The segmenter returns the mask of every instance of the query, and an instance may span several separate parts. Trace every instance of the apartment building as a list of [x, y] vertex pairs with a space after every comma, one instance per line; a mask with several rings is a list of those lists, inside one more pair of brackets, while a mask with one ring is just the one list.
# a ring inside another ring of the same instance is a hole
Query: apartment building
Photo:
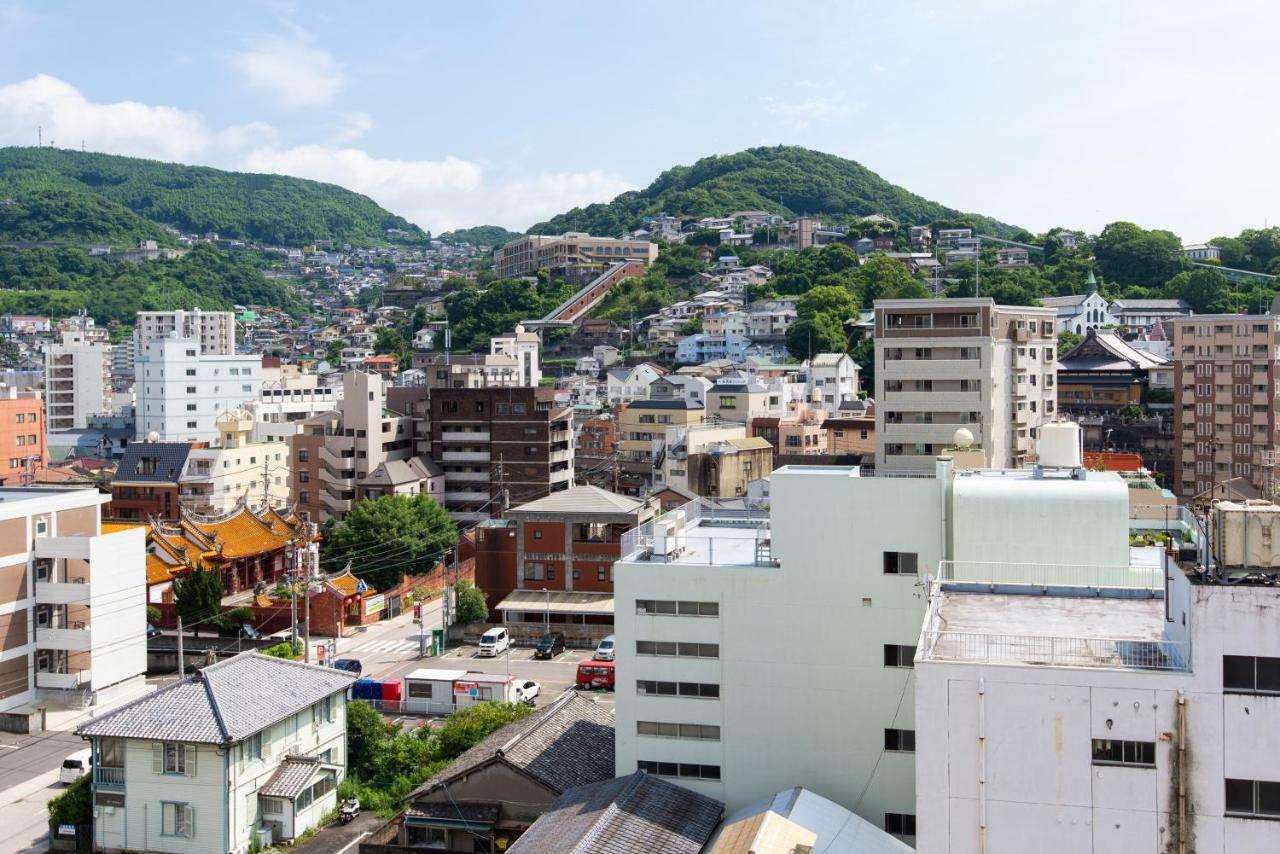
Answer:
[[1235, 478], [1245, 478], [1265, 497], [1275, 496], [1276, 407], [1274, 403], [1280, 377], [1280, 319], [1273, 315], [1202, 315], [1166, 321], [1172, 329], [1174, 380], [1174, 435], [1175, 491], [1184, 498], [1207, 492], [1216, 484]]
[[133, 442], [126, 448], [111, 482], [111, 501], [104, 512], [110, 519], [143, 521], [150, 518], [177, 522], [181, 514], [180, 482], [186, 471], [186, 463], [193, 446], [188, 442]]
[[86, 428], [89, 417], [109, 410], [108, 393], [111, 388], [111, 368], [110, 345], [89, 334], [89, 324], [82, 324], [71, 328], [60, 330], [58, 339], [44, 347], [44, 362], [46, 423], [49, 431], [61, 431]]
[[[768, 514], [726, 511], [695, 501], [627, 534], [615, 574], [617, 665], [617, 770], [673, 767], [681, 785], [724, 801], [731, 812], [790, 785], [819, 791], [880, 827], [909, 839], [915, 820], [915, 758], [909, 747], [917, 729], [911, 668], [927, 603], [920, 579], [935, 573], [942, 560], [1009, 565], [1011, 573], [1048, 555], [1064, 564], [1128, 566], [1128, 490], [1118, 474], [1074, 471], [1072, 477], [1022, 470], [954, 472], [949, 457], [936, 461], [935, 477], [864, 477], [856, 467], [787, 466], [772, 472]], [[796, 641], [761, 637], [761, 626], [783, 626]]]
[[253, 407], [256, 420], [253, 435], [253, 441], [285, 441], [297, 431], [298, 423], [318, 414], [334, 410], [341, 390], [322, 384], [318, 375], [304, 372], [296, 365], [282, 364], [276, 358], [263, 358], [260, 398]]
[[222, 413], [259, 400], [261, 393], [261, 357], [257, 355], [237, 355], [203, 350], [204, 342], [195, 337], [167, 337], [144, 340], [135, 362], [136, 438], [140, 440], [152, 436], [163, 441], [214, 441], [218, 439], [217, 417]]
[[750, 423], [750, 435], [768, 440], [775, 454], [800, 455], [823, 455], [828, 452], [829, 434], [825, 410], [817, 406], [802, 405], [795, 406], [785, 415], [753, 418]]
[[93, 845], [95, 850], [141, 850], [179, 854], [214, 851], [241, 854], [295, 838], [318, 825], [337, 807], [337, 789], [347, 766], [345, 691], [356, 677], [348, 672], [246, 652], [210, 665], [188, 677], [82, 725], [76, 732], [92, 744]]
[[344, 518], [357, 500], [358, 482], [365, 479], [383, 463], [392, 460], [406, 460], [413, 456], [413, 423], [411, 417], [386, 409], [387, 387], [378, 375], [351, 370], [344, 375], [342, 397], [335, 409], [300, 422], [299, 432], [288, 439], [289, 454], [286, 467], [292, 469], [291, 496], [299, 511], [305, 512], [309, 520], [316, 523]]
[[0, 568], [0, 712], [21, 713], [43, 699], [77, 704], [104, 702], [142, 688], [147, 667], [145, 638], [146, 602], [145, 537], [143, 528], [102, 525], [100, 507], [110, 499], [93, 490], [33, 488], [0, 488], [0, 551], [7, 556]]
[[567, 488], [573, 484], [574, 459], [573, 410], [556, 402], [554, 388], [438, 389], [432, 392], [430, 405], [431, 457], [444, 467], [446, 487], [445, 504], [455, 521], [478, 521], [500, 513], [502, 508], [530, 501]]
[[952, 445], [960, 427], [967, 429], [992, 468], [1020, 467], [1032, 460], [1038, 427], [1053, 418], [1056, 405], [1056, 334], [1052, 309], [998, 306], [989, 297], [940, 300], [877, 300], [875, 304], [876, 414], [876, 467], [883, 470], [931, 470], [934, 456]]
[[197, 514], [218, 516], [231, 512], [240, 503], [257, 508], [284, 508], [290, 504], [292, 479], [289, 464], [289, 447], [287, 441], [256, 442], [251, 439], [255, 424], [252, 412], [245, 409], [224, 411], [214, 420], [220, 436], [215, 445], [201, 443], [190, 448], [179, 482], [180, 501], [183, 508]]
[[135, 353], [140, 355], [148, 342], [174, 337], [192, 339], [197, 343], [200, 355], [231, 355], [235, 354], [236, 330], [234, 313], [229, 311], [204, 311], [198, 308], [193, 310], [155, 311], [141, 311], [137, 313], [134, 331]]
[[583, 268], [598, 268], [627, 260], [641, 260], [650, 265], [656, 258], [658, 247], [649, 241], [590, 236], [584, 233], [571, 232], [560, 236], [528, 235], [511, 242], [494, 251], [494, 269], [499, 277], [508, 278], [533, 275], [544, 268], [559, 276], [570, 275]]
[[[1120, 851], [1147, 854], [1192, 850], [1206, 854], [1280, 850], [1280, 710], [1274, 698], [1280, 687], [1280, 642], [1275, 631], [1277, 558], [1272, 537], [1280, 507], [1221, 503], [1213, 510], [1215, 568], [1180, 567], [1162, 550], [1151, 548], [1141, 576], [1116, 577], [1111, 567], [1087, 567], [1094, 579], [1063, 567], [1040, 566], [1036, 585], [976, 584], [984, 573], [961, 571], [965, 582], [942, 577], [934, 585], [915, 663], [916, 758], [918, 846], [920, 851], [1022, 852], [1031, 838], [1043, 854]], [[1221, 524], [1224, 515], [1254, 517], [1247, 523]], [[1226, 567], [1223, 551], [1249, 556]]]
[[40, 392], [28, 389], [24, 390], [11, 386], [0, 385], [0, 486], [18, 486], [27, 485], [31, 476], [37, 471], [46, 467], [48, 460], [47, 438], [41, 396]]
[[502, 611], [505, 623], [531, 638], [549, 629], [564, 632], [570, 641], [588, 646], [613, 631], [613, 563], [620, 557], [622, 535], [654, 517], [655, 505], [593, 486], [576, 486], [507, 510], [499, 528], [492, 526], [481, 529], [476, 541], [476, 584], [484, 591], [493, 611]]
[[822, 406], [829, 417], [837, 414], [843, 404], [856, 401], [860, 384], [860, 368], [852, 358], [842, 353], [819, 353], [811, 358], [804, 372], [810, 394], [808, 399]]
[[517, 324], [512, 332], [495, 336], [490, 339], [490, 356], [504, 356], [517, 360], [519, 385], [531, 387], [538, 386], [542, 376], [539, 364], [539, 356], [541, 340], [537, 333], [526, 331], [522, 325]]
[[680, 398], [634, 400], [617, 414], [618, 430], [617, 455], [620, 491], [630, 495], [644, 495], [655, 484], [655, 472], [661, 470], [666, 450], [666, 435], [669, 428], [685, 428], [706, 423], [706, 413], [702, 403]]

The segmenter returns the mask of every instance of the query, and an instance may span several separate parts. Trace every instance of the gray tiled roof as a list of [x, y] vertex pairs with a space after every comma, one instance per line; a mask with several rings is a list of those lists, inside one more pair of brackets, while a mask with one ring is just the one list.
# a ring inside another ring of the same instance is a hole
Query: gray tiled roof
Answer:
[[[114, 481], [119, 482], [169, 482], [176, 483], [183, 472], [191, 447], [191, 443], [169, 442], [135, 442], [128, 446], [118, 466]], [[139, 467], [144, 459], [155, 459], [154, 471], [143, 473], [139, 471]]]
[[577, 786], [609, 779], [614, 776], [615, 719], [613, 713], [603, 706], [570, 690], [547, 706], [494, 732], [463, 753], [411, 795], [410, 800], [440, 788], [458, 777], [493, 761], [502, 761], [558, 792]]
[[281, 763], [277, 770], [259, 790], [258, 794], [262, 796], [293, 799], [305, 788], [319, 767], [319, 759], [312, 757], [291, 757]]
[[539, 513], [543, 512], [615, 515], [619, 513], [633, 513], [643, 506], [643, 502], [637, 499], [617, 494], [592, 485], [581, 485], [557, 492], [546, 497], [512, 508], [517, 511]]
[[540, 852], [631, 854], [697, 854], [715, 830], [725, 807], [721, 802], [637, 770], [633, 775], [571, 789], [559, 796], [548, 811], [535, 822], [509, 850], [514, 854], [533, 854]]
[[325, 697], [344, 691], [357, 677], [348, 672], [246, 652], [211, 665], [194, 675], [106, 714], [77, 729], [82, 736], [102, 736], [222, 744], [237, 742], [308, 707]]

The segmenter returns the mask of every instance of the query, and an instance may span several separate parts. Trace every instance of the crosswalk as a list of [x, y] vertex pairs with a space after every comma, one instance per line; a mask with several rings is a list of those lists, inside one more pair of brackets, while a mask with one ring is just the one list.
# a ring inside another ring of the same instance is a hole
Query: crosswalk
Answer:
[[419, 647], [418, 639], [396, 639], [398, 640], [372, 641], [367, 641], [344, 650], [341, 654], [346, 655], [358, 653], [373, 654], [387, 652], [399, 652], [416, 651]]

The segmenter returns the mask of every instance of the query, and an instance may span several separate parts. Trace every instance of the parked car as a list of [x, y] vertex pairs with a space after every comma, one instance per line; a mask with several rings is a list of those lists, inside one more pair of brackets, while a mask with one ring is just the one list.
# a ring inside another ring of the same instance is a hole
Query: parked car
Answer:
[[606, 661], [583, 661], [578, 666], [575, 681], [576, 688], [584, 690], [615, 690], [615, 666], [612, 660]]
[[515, 682], [515, 697], [517, 702], [524, 702], [532, 705], [534, 698], [540, 695], [540, 685], [536, 681], [528, 680], [524, 680]]
[[612, 634], [602, 639], [599, 643], [594, 654], [594, 659], [598, 661], [613, 661], [615, 658], [615, 638]]
[[540, 659], [551, 659], [565, 651], [566, 646], [564, 633], [552, 632], [544, 635], [535, 644], [534, 657]]
[[74, 783], [89, 770], [91, 761], [91, 752], [88, 748], [71, 755], [64, 760], [59, 771], [59, 782], [67, 786]]
[[147, 622], [146, 637], [148, 639], [159, 637], [163, 634], [158, 628]]
[[496, 627], [485, 632], [480, 639], [478, 653], [480, 657], [491, 657], [497, 655], [510, 648], [510, 636], [508, 630], [502, 627]]
[[332, 665], [334, 668], [359, 675], [362, 674], [362, 662], [358, 659], [348, 658], [333, 659]]
[[260, 640], [264, 637], [258, 630], [248, 623], [243, 623], [240, 630], [243, 636], [255, 640]]

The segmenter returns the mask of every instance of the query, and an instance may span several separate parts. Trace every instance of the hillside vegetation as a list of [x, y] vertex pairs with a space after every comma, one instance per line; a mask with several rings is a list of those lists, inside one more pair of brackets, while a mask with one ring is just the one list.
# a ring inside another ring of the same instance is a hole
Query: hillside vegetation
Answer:
[[968, 214], [926, 199], [889, 182], [856, 161], [795, 146], [757, 147], [731, 155], [706, 157], [689, 166], [679, 166], [666, 170], [646, 189], [625, 193], [612, 201], [574, 209], [530, 228], [530, 233], [551, 234], [578, 230], [600, 235], [616, 235], [640, 227], [644, 217], [664, 212], [671, 215], [722, 216], [740, 210], [766, 210], [787, 215], [815, 215], [836, 223], [844, 223], [876, 213], [904, 222], [919, 224], [962, 217], [996, 236], [1011, 236], [1018, 229], [985, 216]]
[[[196, 233], [217, 232], [221, 237], [275, 244], [300, 245], [320, 238], [363, 245], [389, 242], [385, 230], [393, 228], [408, 232], [411, 242], [428, 238], [420, 228], [378, 206], [372, 199], [334, 185], [284, 176], [234, 172], [120, 156], [50, 148], [0, 147], [0, 199], [49, 214], [44, 222], [27, 214], [21, 222], [23, 239], [0, 232], [0, 240], [122, 240], [134, 238], [142, 224], [125, 220], [117, 209], [123, 207], [143, 219]], [[42, 208], [39, 201], [56, 197], [79, 211], [102, 210], [103, 222], [67, 220], [56, 211]], [[156, 226], [147, 236], [158, 239], [160, 229]]]

